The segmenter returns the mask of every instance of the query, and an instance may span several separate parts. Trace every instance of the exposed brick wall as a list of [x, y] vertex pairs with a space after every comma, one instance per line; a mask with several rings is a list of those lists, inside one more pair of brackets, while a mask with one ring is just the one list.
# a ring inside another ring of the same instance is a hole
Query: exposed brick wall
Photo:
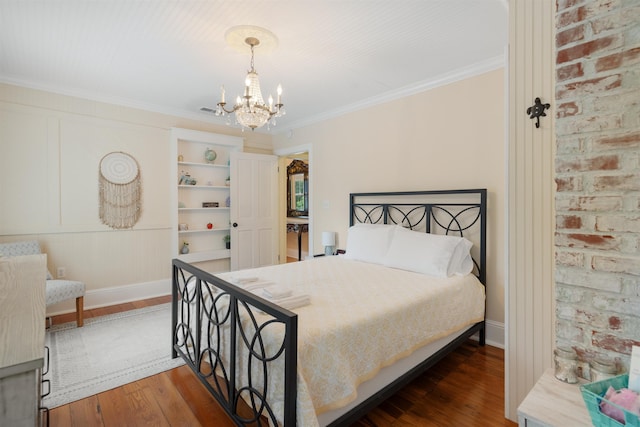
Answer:
[[578, 351], [583, 367], [594, 357], [601, 356], [616, 360], [621, 370], [627, 370], [632, 346], [640, 344], [640, 0], [557, 0], [556, 27], [556, 134], [557, 144], [555, 170], [556, 176], [556, 299], [557, 315], [556, 332], [558, 344], [571, 346]]

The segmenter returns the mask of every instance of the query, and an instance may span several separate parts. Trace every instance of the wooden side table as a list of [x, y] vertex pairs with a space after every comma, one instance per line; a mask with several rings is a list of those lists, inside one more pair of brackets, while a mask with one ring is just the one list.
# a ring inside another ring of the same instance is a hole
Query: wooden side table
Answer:
[[520, 427], [588, 427], [593, 425], [579, 388], [580, 384], [567, 384], [555, 378], [553, 369], [548, 369], [542, 376], [518, 408], [518, 421]]

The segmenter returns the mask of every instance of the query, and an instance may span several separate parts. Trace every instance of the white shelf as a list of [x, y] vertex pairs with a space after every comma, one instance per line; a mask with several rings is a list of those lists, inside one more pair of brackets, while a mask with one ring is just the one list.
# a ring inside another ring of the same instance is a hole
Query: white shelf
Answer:
[[179, 211], [202, 211], [221, 210], [227, 210], [231, 208], [227, 207], [205, 207], [207, 208], [199, 207], [195, 207], [193, 208], [178, 208]]
[[230, 258], [230, 250], [224, 249], [218, 250], [197, 252], [186, 254], [181, 254], [176, 257], [184, 262], [191, 263], [199, 262], [222, 259]]
[[217, 164], [208, 163], [192, 162], [188, 162], [182, 161], [184, 162], [178, 162], [178, 165], [183, 166], [197, 166], [197, 167], [201, 166], [208, 167], [221, 168], [225, 168], [225, 169], [229, 168], [229, 165]]
[[212, 186], [206, 185], [178, 185], [178, 188], [202, 189], [229, 189], [230, 187], [225, 185], [221, 186], [211, 185]]
[[229, 232], [230, 228], [215, 228], [215, 227], [211, 229], [205, 229], [185, 230], [179, 230], [178, 233], [180, 234], [201, 233], [207, 233], [223, 231]]

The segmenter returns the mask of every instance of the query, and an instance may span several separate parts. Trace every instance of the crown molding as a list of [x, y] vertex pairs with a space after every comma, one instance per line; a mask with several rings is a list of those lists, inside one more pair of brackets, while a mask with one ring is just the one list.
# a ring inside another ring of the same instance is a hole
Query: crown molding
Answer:
[[505, 56], [501, 55], [472, 65], [460, 68], [439, 76], [394, 90], [317, 115], [288, 124], [284, 127], [273, 133], [280, 134], [286, 133], [294, 129], [314, 124], [360, 110], [423, 92], [452, 83], [473, 77], [505, 67], [507, 63]]

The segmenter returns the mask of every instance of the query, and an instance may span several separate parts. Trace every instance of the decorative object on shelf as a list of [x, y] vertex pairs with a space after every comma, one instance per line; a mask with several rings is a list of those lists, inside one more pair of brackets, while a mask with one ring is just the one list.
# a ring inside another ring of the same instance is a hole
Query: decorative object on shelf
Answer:
[[225, 186], [230, 186], [230, 177], [227, 177], [225, 181]]
[[546, 116], [545, 110], [550, 108], [550, 103], [542, 104], [540, 98], [536, 97], [534, 102], [535, 102], [533, 106], [527, 108], [526, 112], [530, 117], [530, 119], [536, 119], [536, 125], [535, 123], [536, 129], [540, 127], [540, 116]]
[[[266, 124], [276, 126], [275, 117], [280, 117], [286, 114], [282, 101], [282, 87], [278, 84], [277, 91], [277, 99], [274, 106], [273, 96], [269, 95], [268, 106], [263, 100], [260, 87], [259, 78], [254, 66], [254, 49], [262, 43], [269, 47], [277, 45], [277, 37], [271, 32], [263, 28], [252, 26], [237, 26], [227, 31], [226, 40], [233, 47], [238, 47], [238, 43], [241, 39], [250, 48], [251, 56], [250, 69], [246, 77], [243, 97], [237, 96], [235, 107], [226, 110], [225, 91], [224, 86], [221, 87], [221, 97], [215, 112], [215, 116], [227, 116], [234, 112], [236, 120], [242, 126], [253, 130]], [[204, 108], [200, 110], [212, 111]]]
[[208, 148], [205, 150], [204, 157], [207, 163], [212, 163], [216, 160], [217, 156], [217, 152], [210, 148]]
[[115, 229], [123, 229], [132, 228], [139, 219], [141, 211], [141, 192], [142, 192], [139, 167], [135, 158], [125, 152], [112, 152], [105, 155], [101, 160], [99, 166], [99, 215], [103, 224]]
[[230, 207], [231, 203], [231, 200], [229, 195], [226, 199], [225, 203], [226, 207]]
[[180, 252], [182, 253], [180, 254], [188, 254], [189, 252], [189, 243], [185, 241], [184, 243], [183, 241], [183, 245]]
[[181, 174], [179, 180], [179, 185], [196, 185], [196, 179], [191, 177], [189, 172], [181, 171]]
[[178, 208], [185, 208], [186, 206], [184, 202], [179, 201], [178, 204]]
[[324, 231], [322, 234], [322, 243], [325, 248], [325, 255], [328, 256], [334, 255], [335, 251], [335, 234], [337, 233], [330, 231]]
[[228, 234], [223, 237], [223, 241], [225, 242], [226, 249], [230, 249], [230, 234], [229, 236]]
[[179, 154], [178, 157], [178, 162], [183, 162], [184, 160], [184, 158], [182, 154]]
[[590, 381], [593, 382], [599, 381], [615, 377], [617, 373], [617, 368], [614, 362], [610, 360], [603, 358], [595, 358], [590, 361]]
[[578, 383], [577, 372], [577, 355], [574, 349], [563, 347], [557, 347], [554, 351], [555, 377], [561, 381], [571, 384]]
[[213, 227], [213, 223], [209, 222], [209, 224], [208, 222], [206, 226], [207, 228], [208, 229], [212, 229]]
[[204, 208], [208, 208], [219, 207], [219, 202], [202, 202], [202, 207]]
[[178, 230], [181, 231], [187, 231], [188, 229], [188, 224], [184, 223], [180, 223], [178, 226]]

